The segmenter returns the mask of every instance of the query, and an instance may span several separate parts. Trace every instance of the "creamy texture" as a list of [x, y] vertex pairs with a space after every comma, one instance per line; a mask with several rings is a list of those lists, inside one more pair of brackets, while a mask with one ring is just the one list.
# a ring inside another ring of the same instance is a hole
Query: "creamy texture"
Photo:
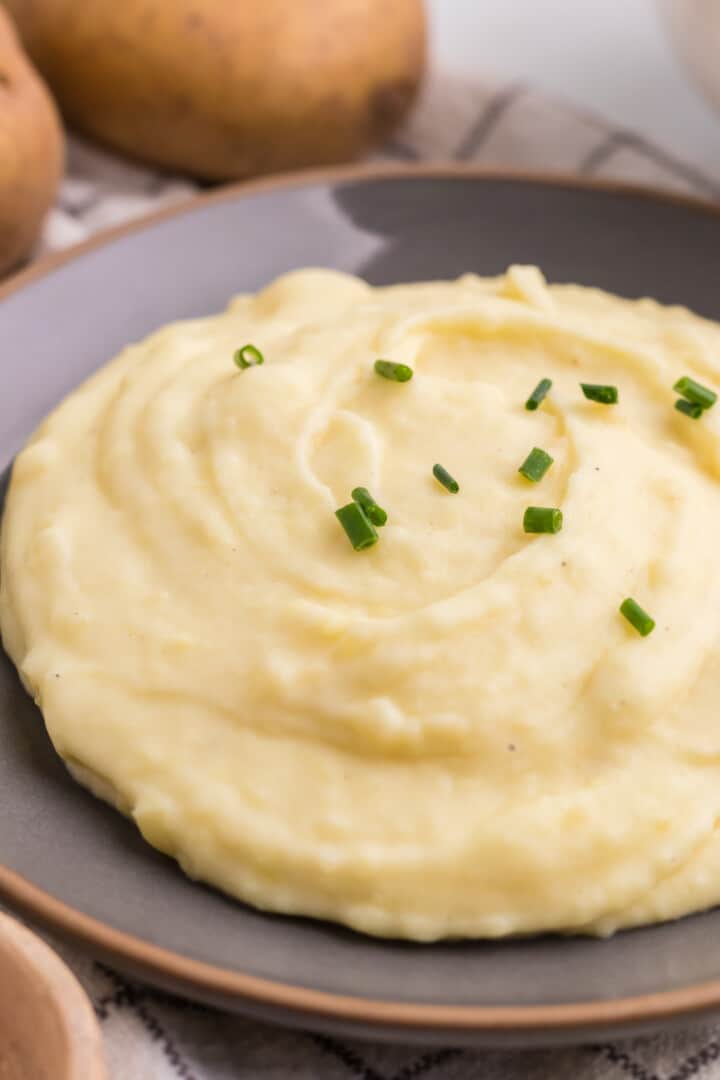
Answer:
[[[578, 286], [546, 286], [538, 270], [516, 267], [501, 277], [378, 288], [330, 271], [302, 271], [282, 277], [256, 296], [239, 296], [224, 315], [175, 324], [130, 347], [59, 405], [16, 460], [2, 531], [1, 621], [4, 643], [43, 712], [54, 746], [83, 782], [130, 814], [149, 842], [176, 857], [186, 871], [262, 908], [330, 917], [372, 933], [429, 940], [445, 936], [493, 936], [550, 929], [608, 932], [621, 925], [675, 916], [720, 900], [720, 577], [715, 564], [720, 522], [720, 406], [694, 422], [674, 411], [672, 384], [683, 373], [716, 387], [720, 379], [720, 327], [680, 309], [624, 300]], [[333, 515], [357, 485], [367, 486], [390, 515], [377, 546], [355, 553]], [[529, 504], [562, 507], [565, 526], [557, 536], [527, 536], [521, 526]], [[516, 471], [533, 445], [547, 449], [556, 462], [539, 485], [527, 483]], [[617, 610], [630, 594], [658, 621], [652, 636], [640, 639]], [[378, 356], [412, 365], [416, 376], [407, 384], [389, 383], [372, 371]], [[615, 383], [621, 402], [610, 408], [584, 400], [578, 382]], [[263, 349], [266, 364], [239, 372], [231, 356], [246, 341]], [[544, 375], [555, 382], [538, 412], [524, 410], [526, 396]], [[431, 476], [436, 461], [458, 478], [461, 493], [451, 496]]]

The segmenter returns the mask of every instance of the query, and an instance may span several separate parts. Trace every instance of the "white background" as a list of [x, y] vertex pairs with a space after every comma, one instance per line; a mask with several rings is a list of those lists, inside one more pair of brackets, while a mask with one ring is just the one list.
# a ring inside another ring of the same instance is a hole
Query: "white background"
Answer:
[[720, 170], [720, 119], [686, 78], [665, 35], [654, 0], [427, 0], [431, 19], [434, 58], [439, 65], [464, 73], [524, 80], [598, 112], [655, 140], [680, 156], [712, 170]]

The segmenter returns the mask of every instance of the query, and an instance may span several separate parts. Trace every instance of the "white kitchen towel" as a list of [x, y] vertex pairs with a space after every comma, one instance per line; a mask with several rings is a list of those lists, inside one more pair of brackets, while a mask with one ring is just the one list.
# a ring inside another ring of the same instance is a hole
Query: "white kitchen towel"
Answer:
[[[504, 84], [446, 78], [440, 73], [430, 73], [414, 113], [402, 131], [374, 159], [404, 161], [460, 161], [486, 166], [580, 174], [585, 177], [616, 178], [720, 200], [720, 162], [716, 176], [707, 174], [632, 131], [612, 126], [598, 116], [552, 100], [520, 82]], [[75, 137], [69, 141], [68, 168], [57, 205], [49, 216], [39, 253], [66, 247], [101, 229], [140, 216], [160, 206], [188, 197], [200, 188], [189, 181], [159, 173], [114, 156]]]
[[[102, 1025], [112, 1080], [463, 1080], [699, 1080], [720, 1080], [720, 1026], [641, 1040], [548, 1051], [480, 1052], [449, 1047], [429, 1050], [376, 1044], [290, 1031], [197, 1006], [131, 982], [79, 950], [54, 942], [89, 991]], [[502, 85], [478, 81], [467, 82], [431, 73], [414, 116], [378, 158], [401, 160], [452, 160], [519, 169], [555, 170], [590, 177], [614, 177], [720, 200], [720, 174], [708, 175], [636, 133], [611, 126], [600, 118], [549, 99], [520, 82]], [[125, 162], [74, 138], [70, 144], [68, 173], [44, 234], [42, 250], [58, 249], [80, 241], [92, 233], [193, 193], [194, 184]]]

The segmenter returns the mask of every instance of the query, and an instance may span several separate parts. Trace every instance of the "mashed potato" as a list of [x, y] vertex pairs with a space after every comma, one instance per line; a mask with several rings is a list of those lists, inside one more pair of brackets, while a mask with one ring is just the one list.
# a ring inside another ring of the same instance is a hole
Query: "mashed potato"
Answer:
[[[223, 315], [175, 324], [130, 347], [60, 404], [17, 458], [3, 522], [0, 614], [4, 644], [41, 709], [54, 746], [78, 777], [133, 818], [149, 843], [175, 857], [186, 872], [264, 909], [327, 917], [374, 934], [426, 940], [555, 930], [607, 933], [620, 926], [676, 916], [720, 900], [720, 570], [720, 406], [695, 420], [674, 410], [673, 382], [685, 373], [713, 387], [720, 381], [720, 328], [682, 309], [625, 300], [578, 286], [546, 286], [538, 270], [516, 267], [501, 277], [373, 288], [347, 275], [310, 270], [285, 275], [256, 296], [240, 296]], [[357, 485], [366, 486], [389, 514], [377, 545], [355, 552], [334, 515]], [[521, 524], [528, 505], [562, 508], [565, 527], [555, 535], [527, 535]], [[657, 620], [653, 634], [641, 638], [618, 611], [631, 595]], [[537, 485], [517, 473], [532, 447], [547, 450], [555, 462]], [[377, 376], [372, 365], [378, 356], [413, 367], [413, 380], [401, 384]], [[607, 406], [584, 399], [579, 382], [617, 385], [619, 404]], [[265, 364], [238, 370], [232, 353], [248, 341], [263, 351]], [[543, 376], [554, 384], [539, 410], [527, 412], [524, 401]], [[450, 495], [431, 474], [440, 462], [461, 488]]]

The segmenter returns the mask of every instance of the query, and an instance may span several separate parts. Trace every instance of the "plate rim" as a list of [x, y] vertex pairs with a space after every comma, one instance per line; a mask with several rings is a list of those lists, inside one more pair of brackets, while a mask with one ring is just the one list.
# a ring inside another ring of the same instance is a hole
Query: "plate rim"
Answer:
[[682, 206], [720, 218], [720, 204], [704, 197], [614, 178], [586, 177], [560, 170], [538, 170], [477, 165], [449, 161], [424, 163], [385, 162], [347, 165], [301, 170], [220, 185], [212, 190], [181, 197], [160, 208], [118, 225], [102, 229], [84, 241], [44, 255], [0, 280], [0, 302], [36, 280], [96, 249], [197, 208], [235, 200], [239, 197], [325, 184], [334, 185], [344, 182], [396, 179], [463, 179], [515, 182], [628, 195], [662, 203]]
[[[720, 978], [689, 986], [635, 996], [546, 1005], [437, 1005], [348, 996], [230, 970], [187, 957], [113, 927], [69, 906], [0, 862], [0, 897], [23, 913], [62, 936], [129, 964], [160, 982], [170, 980], [192, 992], [276, 1009], [281, 1008], [310, 1020], [330, 1020], [383, 1028], [423, 1029], [438, 1034], [508, 1032], [566, 1032], [576, 1028], [621, 1027], [679, 1017], [720, 1008]], [[457, 179], [526, 183], [630, 196], [688, 208], [720, 219], [720, 205], [703, 198], [620, 180], [582, 177], [562, 172], [493, 168], [457, 163], [376, 163], [307, 170], [223, 185], [212, 191], [193, 195], [113, 228], [106, 229], [79, 244], [45, 256], [0, 283], [0, 303], [63, 266], [100, 247], [196, 209], [263, 193], [315, 186], [380, 180]]]

